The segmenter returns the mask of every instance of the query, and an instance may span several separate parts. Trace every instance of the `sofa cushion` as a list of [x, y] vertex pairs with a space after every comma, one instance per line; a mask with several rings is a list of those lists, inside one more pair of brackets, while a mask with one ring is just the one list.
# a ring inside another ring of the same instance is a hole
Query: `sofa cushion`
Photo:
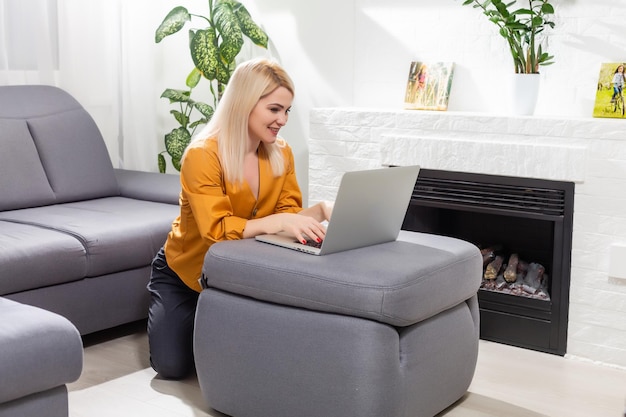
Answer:
[[54, 203], [55, 197], [47, 178], [35, 145], [25, 120], [0, 119], [0, 147], [2, 151], [0, 155], [0, 183], [0, 211], [26, 207], [31, 207]]
[[59, 114], [38, 118], [32, 118], [28, 120], [28, 124], [39, 152], [43, 166], [58, 202], [65, 202], [119, 195], [119, 189], [107, 149], [98, 129], [95, 123], [84, 109], [80, 108]]
[[[25, 122], [30, 136], [23, 133], [11, 140], [33, 141], [50, 187], [54, 193], [56, 202], [67, 202], [108, 196], [119, 195], [119, 190], [109, 155], [102, 137], [95, 122], [83, 107], [66, 92], [56, 87], [39, 85], [9, 86], [0, 87], [0, 119]], [[0, 174], [14, 178], [13, 172], [0, 165]], [[10, 208], [18, 208], [14, 205]]]
[[119, 197], [104, 198], [50, 206], [1, 212], [0, 220], [9, 221], [47, 228], [73, 237], [83, 246], [86, 253], [86, 276], [91, 277], [149, 265], [159, 249], [164, 243], [172, 222], [178, 214], [178, 206]]
[[0, 295], [5, 295], [13, 293], [77, 280], [85, 277], [87, 265], [85, 249], [79, 241], [70, 235], [35, 226], [0, 221], [0, 278]]
[[372, 319], [397, 326], [407, 326], [435, 315], [476, 295], [481, 281], [482, 269], [482, 257], [477, 247], [467, 242], [453, 238], [403, 231], [397, 241], [323, 256], [315, 256], [270, 245], [250, 239], [220, 242], [212, 245], [205, 259], [203, 271], [206, 286], [270, 302]]

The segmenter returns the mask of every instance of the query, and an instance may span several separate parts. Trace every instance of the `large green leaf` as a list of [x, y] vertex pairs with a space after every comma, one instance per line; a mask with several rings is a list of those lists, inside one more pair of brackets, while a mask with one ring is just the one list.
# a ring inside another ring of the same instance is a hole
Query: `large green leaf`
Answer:
[[217, 81], [222, 84], [226, 85], [229, 81], [233, 71], [234, 71], [231, 64], [234, 64], [234, 61], [226, 65], [221, 59], [218, 63], [218, 66], [216, 76]]
[[536, 27], [541, 26], [544, 22], [543, 18], [539, 16], [534, 16], [531, 20], [531, 22], [532, 26]]
[[160, 153], [158, 155], [158, 164], [159, 172], [161, 173], [165, 173], [166, 171], [166, 161], [164, 156]]
[[495, 0], [492, 2], [493, 4], [501, 15], [505, 18], [509, 16], [509, 12], [506, 5], [499, 1], [495, 1]]
[[506, 27], [511, 30], [514, 31], [523, 31], [527, 30], [527, 26], [523, 24], [516, 21], [512, 21], [514, 22], [506, 23]]
[[165, 146], [167, 151], [173, 159], [181, 159], [184, 152], [191, 139], [191, 135], [187, 129], [183, 127], [180, 127], [173, 130], [168, 134], [165, 135]]
[[217, 70], [219, 56], [217, 47], [215, 33], [209, 29], [207, 30], [198, 30], [193, 37], [191, 41], [190, 48], [192, 59], [195, 65], [202, 73], [204, 77], [210, 80], [215, 79]]
[[175, 158], [173, 156], [171, 160], [174, 167], [177, 171], [180, 171], [181, 169], [181, 158]]
[[187, 115], [177, 110], [171, 110], [170, 112], [182, 127], [186, 127], [189, 122]]
[[203, 118], [196, 121], [195, 121], [189, 125], [189, 129], [195, 129], [197, 126], [206, 124], [209, 120], [205, 118]]
[[155, 32], [155, 42], [158, 43], [164, 38], [181, 30], [187, 22], [191, 20], [191, 16], [185, 7], [179, 6], [173, 9], [169, 12]]
[[244, 43], [242, 31], [240, 27], [239, 22], [229, 2], [218, 1], [215, 7], [215, 11], [214, 18], [216, 30], [222, 36], [222, 42], [219, 49], [222, 59], [227, 63], [232, 62], [239, 53]]
[[213, 107], [205, 103], [200, 102], [196, 102], [195, 104], [194, 102], [194, 107], [204, 116], [208, 119], [210, 120], [212, 118], [214, 111]]
[[202, 74], [195, 66], [188, 76], [186, 80], [186, 85], [191, 89], [195, 88], [198, 84], [202, 76]]
[[185, 103], [190, 101], [190, 91], [186, 90], [169, 89], [168, 87], [161, 95], [160, 98], [168, 98], [171, 103]]
[[242, 4], [235, 0], [225, 0], [231, 4], [232, 9], [239, 22], [241, 30], [251, 41], [257, 45], [267, 49], [268, 41], [268, 36], [253, 20], [246, 8]]

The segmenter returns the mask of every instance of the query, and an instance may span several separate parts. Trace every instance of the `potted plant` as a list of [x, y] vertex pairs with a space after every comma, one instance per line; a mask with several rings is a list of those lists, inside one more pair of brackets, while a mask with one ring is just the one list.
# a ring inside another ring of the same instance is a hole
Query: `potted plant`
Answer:
[[[194, 67], [186, 78], [186, 89], [165, 89], [161, 96], [177, 107], [170, 112], [180, 125], [165, 136], [165, 151], [158, 154], [159, 172], [166, 172], [166, 161], [164, 153], [169, 154], [172, 164], [176, 170], [180, 171], [180, 164], [183, 153], [197, 127], [207, 123], [212, 116], [215, 108], [235, 68], [235, 61], [244, 44], [244, 36], [260, 47], [267, 49], [268, 36], [253, 20], [244, 6], [236, 0], [208, 0], [209, 10], [207, 16], [192, 14], [183, 6], [174, 7], [166, 16], [155, 32], [155, 42], [159, 43], [166, 37], [178, 32], [194, 18], [203, 22], [203, 28], [189, 29], [189, 48]], [[203, 78], [209, 81], [213, 102], [209, 104], [192, 99], [193, 90]], [[191, 120], [198, 113], [196, 120]]]
[[523, 0], [522, 3], [527, 3], [527, 7], [517, 7], [518, 0], [513, 0], [507, 3], [500, 0], [464, 0], [462, 5], [471, 5], [475, 8], [481, 9], [484, 15], [499, 28], [499, 33], [507, 42], [514, 63], [515, 75], [511, 80], [509, 99], [511, 113], [519, 115], [533, 115], [538, 95], [539, 85], [539, 67], [553, 64], [554, 57], [545, 51], [543, 45], [547, 28], [553, 29], [555, 24], [552, 20], [554, 13], [554, 7], [546, 0]]
[[546, 27], [553, 29], [555, 25], [551, 19], [554, 14], [554, 9], [548, 0], [527, 0], [528, 5], [527, 9], [522, 7], [515, 10], [509, 10], [517, 4], [517, 0], [507, 3], [500, 0], [465, 0], [462, 5], [473, 5], [473, 8], [480, 8], [490, 21], [498, 26], [500, 35], [507, 41], [514, 63], [515, 73], [522, 73], [526, 74], [539, 73], [539, 66], [552, 65], [554, 57], [543, 50], [541, 35], [545, 36]]

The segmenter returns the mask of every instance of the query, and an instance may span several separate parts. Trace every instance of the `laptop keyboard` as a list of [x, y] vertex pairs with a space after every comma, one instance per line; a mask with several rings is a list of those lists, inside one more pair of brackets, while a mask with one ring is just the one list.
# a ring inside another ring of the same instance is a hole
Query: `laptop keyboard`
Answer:
[[[306, 243], [304, 243], [307, 247], [308, 246], [316, 248], [321, 248], [322, 242], [317, 242], [313, 240], [307, 240]], [[299, 243], [303, 243], [295, 240], [294, 242]]]

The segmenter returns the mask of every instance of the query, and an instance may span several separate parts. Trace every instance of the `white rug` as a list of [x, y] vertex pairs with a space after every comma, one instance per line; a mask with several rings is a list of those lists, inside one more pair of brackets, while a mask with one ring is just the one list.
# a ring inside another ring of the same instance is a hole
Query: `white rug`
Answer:
[[[145, 416], [156, 417], [224, 417], [224, 415], [208, 407], [203, 399], [195, 376], [183, 381], [170, 381], [159, 379], [150, 367], [139, 371], [86, 388], [73, 390], [69, 392], [70, 417], [141, 417]], [[453, 406], [438, 415], [440, 417], [548, 417], [529, 410], [491, 398], [470, 392]]]

